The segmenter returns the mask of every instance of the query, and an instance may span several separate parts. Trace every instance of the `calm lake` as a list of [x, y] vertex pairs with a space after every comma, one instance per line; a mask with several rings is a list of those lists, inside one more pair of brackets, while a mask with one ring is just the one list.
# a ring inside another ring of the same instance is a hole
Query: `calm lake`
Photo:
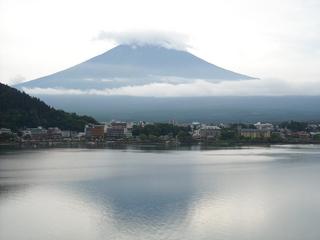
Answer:
[[237, 240], [248, 239], [271, 240], [320, 240], [320, 145], [281, 146], [212, 150], [188, 149], [172, 150], [140, 149], [64, 149], [5, 151], [0, 152], [0, 240], [31, 240], [64, 239], [68, 240], [135, 239], [198, 239], [224, 239]]

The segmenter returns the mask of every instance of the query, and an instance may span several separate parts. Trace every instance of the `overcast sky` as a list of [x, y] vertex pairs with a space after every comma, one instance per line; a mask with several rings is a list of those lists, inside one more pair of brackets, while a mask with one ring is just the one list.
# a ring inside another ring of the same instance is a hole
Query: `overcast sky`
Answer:
[[127, 35], [132, 36], [135, 32], [150, 40], [148, 32], [159, 35], [176, 40], [180, 45], [175, 47], [186, 48], [196, 55], [214, 64], [234, 71], [264, 79], [280, 79], [288, 83], [311, 85], [320, 86], [320, 0], [233, 0], [183, 1], [163, 0], [159, 1], [137, 0], [133, 1], [113, 0], [106, 1], [92, 0], [85, 1], [77, 0], [0, 0], [0, 82], [11, 84], [25, 80], [31, 80], [67, 68], [105, 51], [117, 44], [113, 40], [125, 40]]

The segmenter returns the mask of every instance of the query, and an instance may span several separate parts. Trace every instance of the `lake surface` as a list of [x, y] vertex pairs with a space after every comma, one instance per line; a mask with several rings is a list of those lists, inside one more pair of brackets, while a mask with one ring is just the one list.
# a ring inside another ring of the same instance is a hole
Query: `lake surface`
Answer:
[[302, 146], [282, 146], [213, 150], [194, 150], [118, 149], [54, 149], [44, 150], [10, 151], [0, 153], [0, 240], [28, 239], [32, 240], [63, 239], [69, 240], [132, 239], [223, 239], [240, 240], [245, 239], [320, 240], [320, 146]]

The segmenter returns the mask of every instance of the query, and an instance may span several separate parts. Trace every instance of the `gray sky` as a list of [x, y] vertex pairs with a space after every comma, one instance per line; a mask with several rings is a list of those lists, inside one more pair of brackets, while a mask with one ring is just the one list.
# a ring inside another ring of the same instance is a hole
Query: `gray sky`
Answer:
[[161, 35], [177, 43], [175, 47], [186, 48], [191, 52], [204, 59], [214, 64], [234, 71], [264, 79], [272, 79], [273, 84], [277, 78], [285, 82], [284, 87], [291, 83], [298, 88], [304, 85], [303, 91], [319, 86], [320, 74], [320, 0], [247, 0], [175, 1], [171, 0], [151, 1], [145, 0], [125, 1], [121, 0], [109, 1], [90, 0], [86, 1], [76, 0], [0, 0], [0, 82], [11, 84], [25, 80], [31, 80], [66, 68], [106, 51], [115, 45], [115, 40], [124, 42], [127, 38], [139, 35], [150, 41], [161, 41]]

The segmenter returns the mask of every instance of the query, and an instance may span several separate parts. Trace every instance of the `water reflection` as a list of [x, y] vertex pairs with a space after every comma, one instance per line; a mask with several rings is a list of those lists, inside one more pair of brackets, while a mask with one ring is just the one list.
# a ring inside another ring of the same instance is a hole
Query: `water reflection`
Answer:
[[0, 220], [0, 239], [98, 239], [97, 233], [99, 224], [96, 220], [96, 216], [100, 214], [91, 204], [85, 204], [78, 198], [70, 195], [66, 192], [51, 188], [35, 187], [26, 187], [23, 192], [14, 192], [10, 198], [1, 202], [0, 211], [1, 209]]
[[320, 179], [319, 172], [320, 148], [295, 148], [282, 146], [273, 148], [257, 148], [226, 150], [204, 151], [114, 150], [49, 150], [12, 153], [0, 156], [0, 239], [166, 239], [318, 239], [320, 235], [317, 225], [320, 219], [320, 195], [316, 187]]

